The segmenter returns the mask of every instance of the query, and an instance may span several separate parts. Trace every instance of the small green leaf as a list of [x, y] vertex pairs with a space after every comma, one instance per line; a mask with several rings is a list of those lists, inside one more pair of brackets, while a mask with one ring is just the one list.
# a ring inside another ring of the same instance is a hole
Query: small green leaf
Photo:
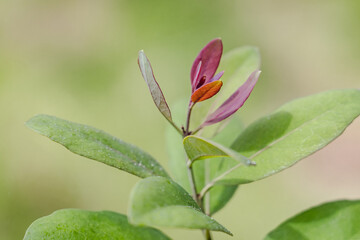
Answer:
[[219, 144], [203, 138], [191, 135], [184, 138], [183, 142], [185, 150], [191, 162], [198, 160], [203, 160], [208, 158], [223, 157], [228, 157], [232, 158], [240, 163], [244, 165], [254, 165], [256, 164], [249, 159], [234, 151]]
[[213, 219], [203, 213], [199, 207], [188, 193], [180, 185], [169, 179], [161, 177], [149, 177], [138, 182], [132, 191], [131, 195], [129, 211], [129, 221], [134, 224], [143, 225], [169, 227], [200, 229], [207, 229], [215, 231], [221, 231], [231, 235], [229, 231]]
[[104, 240], [108, 239], [117, 240], [137, 240], [141, 239], [154, 240], [169, 240], [171, 239], [158, 230], [150, 227], [139, 227], [129, 224], [126, 216], [118, 213], [107, 211], [96, 212], [74, 209], [65, 209], [63, 210], [59, 210], [47, 216], [41, 218], [32, 223], [26, 232], [24, 240], [82, 240], [86, 239], [99, 240]]
[[343, 200], [328, 203], [312, 208], [286, 221], [279, 226], [265, 237], [265, 240], [287, 240], [291, 239], [302, 240], [355, 240], [360, 239], [360, 200], [352, 201]]
[[29, 120], [26, 124], [31, 129], [47, 137], [56, 142], [61, 144], [74, 153], [106, 164], [113, 167], [123, 170], [140, 177], [159, 176], [167, 177], [168, 175], [155, 159], [145, 152], [138, 148], [132, 145], [122, 141], [102, 131], [89, 126], [84, 125], [60, 119], [53, 116], [43, 115], [37, 115]]
[[345, 129], [360, 113], [360, 90], [334, 90], [295, 100], [286, 104], [270, 115], [260, 119], [252, 124], [244, 130], [233, 144], [231, 148], [243, 155], [256, 162], [256, 167], [245, 167], [234, 162], [228, 162], [226, 168], [212, 181], [218, 184], [243, 184], [258, 180], [274, 174], [293, 165], [298, 161], [304, 158], [325, 146], [341, 134]]

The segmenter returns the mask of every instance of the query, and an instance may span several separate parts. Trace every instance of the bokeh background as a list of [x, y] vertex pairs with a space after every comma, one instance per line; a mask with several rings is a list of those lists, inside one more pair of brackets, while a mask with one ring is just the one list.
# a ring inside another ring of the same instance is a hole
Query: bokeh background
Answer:
[[[213, 38], [222, 37], [224, 44], [224, 52], [242, 45], [254, 45], [259, 47], [262, 57], [262, 74], [258, 84], [240, 114], [246, 124], [272, 111], [285, 102], [295, 98], [331, 89], [360, 88], [360, 2], [356, 0], [340, 0], [294, 1], [284, 0], [262, 1], [227, 1], [189, 0], [176, 1], [144, 0], [2, 0], [0, 6], [0, 239], [20, 239], [32, 221], [61, 208], [78, 208], [94, 210], [110, 210], [126, 213], [129, 193], [139, 178], [78, 156], [26, 128], [24, 122], [37, 113], [43, 113], [94, 126], [144, 149], [167, 166], [164, 132], [167, 123], [155, 108], [136, 63], [138, 50], [145, 49], [151, 61], [158, 80], [170, 104], [190, 93], [189, 73], [192, 62], [200, 49]], [[234, 238], [216, 232], [215, 239], [259, 239], [285, 219], [304, 209], [331, 200], [360, 198], [360, 119], [358, 119], [336, 140], [327, 147], [287, 170], [264, 180], [241, 187], [232, 200], [215, 218], [234, 233]], [[162, 229], [174, 239], [201, 239], [200, 231], [188, 230]]]

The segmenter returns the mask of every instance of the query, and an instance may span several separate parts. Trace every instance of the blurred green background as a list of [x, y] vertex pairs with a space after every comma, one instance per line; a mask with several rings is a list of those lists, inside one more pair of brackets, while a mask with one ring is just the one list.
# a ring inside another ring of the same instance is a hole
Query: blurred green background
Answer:
[[[139, 178], [73, 154], [56, 144], [26, 128], [24, 122], [37, 113], [45, 113], [102, 129], [149, 152], [166, 167], [167, 163], [164, 135], [166, 122], [156, 109], [139, 71], [136, 61], [138, 50], [144, 49], [152, 63], [155, 74], [170, 104], [190, 93], [189, 74], [192, 62], [199, 51], [207, 42], [216, 37], [223, 38], [225, 52], [242, 45], [254, 45], [259, 47], [262, 57], [262, 74], [257, 86], [240, 114], [246, 124], [272, 111], [285, 102], [295, 98], [331, 89], [360, 87], [360, 2], [356, 0], [289, 1], [285, 0], [263, 1], [216, 1], [200, 0], [164, 1], [116, 0], [2, 0], [0, 6], [0, 239], [20, 239], [31, 222], [60, 208], [79, 208], [93, 210], [113, 210], [126, 214], [129, 192]], [[285, 219], [302, 210], [326, 201], [347, 198], [360, 198], [360, 122], [358, 118], [337, 141], [291, 168], [275, 176], [241, 187], [229, 204], [215, 218], [234, 233], [234, 238], [216, 232], [215, 239], [259, 239]], [[174, 239], [200, 239], [201, 231], [162, 229]]]

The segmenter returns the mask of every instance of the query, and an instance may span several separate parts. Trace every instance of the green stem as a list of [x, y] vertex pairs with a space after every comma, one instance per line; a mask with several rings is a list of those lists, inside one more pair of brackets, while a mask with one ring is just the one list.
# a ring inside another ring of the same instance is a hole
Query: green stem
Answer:
[[204, 236], [206, 240], [212, 240], [212, 237], [210, 232], [207, 228], [205, 231], [204, 229]]
[[176, 130], [178, 132], [182, 135], [183, 135], [183, 133], [181, 129], [171, 120], [167, 118], [166, 119]]
[[203, 199], [208, 191], [214, 186], [215, 182], [214, 181], [210, 181], [212, 182], [207, 183], [201, 191], [200, 190], [199, 197], [201, 199]]
[[189, 132], [190, 122], [191, 113], [193, 108], [195, 104], [191, 102], [189, 104], [187, 118], [186, 122], [186, 126], [184, 134], [186, 136], [191, 134], [191, 132]]
[[[206, 215], [205, 210], [203, 206], [203, 198], [200, 198], [200, 197], [197, 191], [196, 186], [193, 168], [192, 163], [187, 157], [186, 159], [186, 163], [188, 174], [190, 186], [192, 192], [192, 196], [194, 200], [199, 206], [204, 213]], [[190, 119], [192, 110], [195, 104], [194, 103], [190, 101], [189, 105], [188, 110], [185, 128], [183, 128], [183, 132], [182, 133], [183, 137], [185, 137], [192, 134], [193, 133], [189, 131], [190, 125]], [[204, 228], [203, 233], [206, 240], [212, 240], [212, 238], [209, 230]], [[200, 130], [202, 128], [197, 128], [196, 132]]]
[[[197, 193], [196, 186], [193, 169], [191, 165], [190, 163], [189, 165], [189, 161], [187, 158], [187, 167], [189, 179], [191, 189], [194, 201], [197, 203], [204, 213], [206, 215], [205, 210], [203, 206], [203, 203], [204, 199], [199, 197], [199, 194]], [[204, 229], [203, 231], [204, 237], [207, 240], [212, 240], [212, 238], [209, 230], [208, 229]]]
[[[192, 196], [195, 201], [199, 204], [197, 190], [196, 191], [196, 186], [195, 182], [194, 173], [191, 165], [189, 164], [187, 164], [188, 175], [191, 189], [192, 193]], [[189, 162], [188, 158], [187, 161], [188, 162]]]

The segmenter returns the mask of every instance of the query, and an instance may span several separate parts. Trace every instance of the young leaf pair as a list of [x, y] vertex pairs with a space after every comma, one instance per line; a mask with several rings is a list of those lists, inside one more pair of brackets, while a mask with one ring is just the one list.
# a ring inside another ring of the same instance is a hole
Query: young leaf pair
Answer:
[[[220, 79], [224, 73], [223, 71], [215, 75], [221, 59], [223, 50], [222, 40], [217, 38], [209, 42], [200, 52], [196, 58], [192, 66], [190, 75], [191, 83], [191, 96], [189, 104], [189, 108], [191, 108], [197, 103], [210, 98], [217, 94], [220, 90], [223, 84]], [[245, 83], [241, 86], [220, 106], [213, 112], [207, 115], [204, 122], [200, 125], [198, 129], [217, 123], [229, 117], [242, 107], [252, 91], [260, 75], [260, 71], [256, 70], [250, 75]], [[138, 62], [142, 75], [148, 86], [154, 102], [159, 110], [168, 121], [181, 133], [180, 128], [173, 122], [170, 109], [166, 101], [161, 89], [154, 76], [152, 68], [150, 63], [144, 52], [140, 50], [139, 55]]]

